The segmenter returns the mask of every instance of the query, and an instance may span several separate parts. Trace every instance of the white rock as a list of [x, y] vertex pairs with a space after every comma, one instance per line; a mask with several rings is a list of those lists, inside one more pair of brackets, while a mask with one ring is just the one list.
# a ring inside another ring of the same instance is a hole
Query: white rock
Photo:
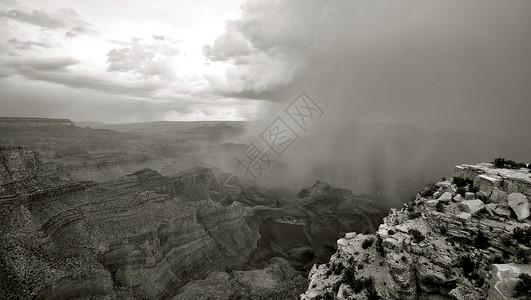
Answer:
[[465, 195], [465, 199], [467, 200], [471, 200], [475, 199], [475, 193], [470, 192], [466, 192]]
[[478, 176], [480, 180], [479, 181], [479, 189], [484, 192], [488, 194], [490, 194], [492, 191], [494, 187], [500, 187], [503, 181], [503, 178], [499, 176], [491, 174], [487, 175], [488, 174], [483, 174]]
[[509, 218], [511, 215], [511, 211], [508, 209], [504, 208], [500, 206], [494, 210], [494, 212], [495, 214], [503, 217]]
[[518, 220], [522, 220], [527, 218], [530, 216], [529, 203], [525, 195], [524, 195], [520, 193], [512, 193], [508, 195], [508, 204], [510, 208], [514, 211], [516, 215]]
[[356, 237], [356, 233], [354, 232], [348, 232], [350, 233], [346, 233], [345, 236], [346, 239], [354, 239], [352, 238]]
[[486, 207], [491, 210], [493, 211], [496, 210], [497, 206], [498, 208], [498, 204], [494, 203], [489, 203], [491, 204], [487, 204]]
[[471, 214], [466, 212], [463, 212], [458, 215], [457, 214], [457, 219], [460, 221], [466, 222], [466, 221], [470, 220], [471, 216], [472, 216]]
[[473, 200], [466, 200], [458, 204], [463, 209], [463, 211], [471, 214], [474, 215], [484, 209], [485, 205], [481, 200], [477, 199]]
[[401, 250], [403, 249], [401, 241], [399, 241], [393, 238], [386, 238], [383, 242], [383, 246], [387, 248], [397, 250]]
[[447, 203], [451, 201], [452, 199], [452, 193], [448, 192], [444, 192], [437, 200], [443, 202], [443, 203]]
[[507, 201], [507, 193], [495, 187], [493, 190], [491, 196], [490, 194], [490, 198], [491, 202], [498, 203], [503, 203]]
[[434, 185], [441, 188], [441, 190], [446, 191], [451, 191], [452, 185], [451, 181], [441, 181], [443, 182], [438, 182]]
[[427, 201], [426, 202], [426, 206], [428, 207], [432, 207], [432, 208], [436, 206], [438, 204], [439, 200], [429, 200]]
[[457, 202], [460, 202], [464, 199], [462, 199], [463, 197], [459, 194], [457, 194], [457, 195], [453, 197], [453, 200]]

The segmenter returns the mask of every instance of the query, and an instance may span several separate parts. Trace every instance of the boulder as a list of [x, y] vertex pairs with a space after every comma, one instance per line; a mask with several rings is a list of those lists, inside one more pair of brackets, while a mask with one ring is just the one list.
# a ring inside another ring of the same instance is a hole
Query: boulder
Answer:
[[492, 217], [496, 216], [495, 215], [492, 208], [492, 204], [487, 204], [486, 206], [485, 204], [485, 209], [490, 216]]
[[506, 203], [507, 201], [507, 193], [495, 187], [492, 192], [490, 197], [490, 201], [494, 203]]
[[432, 207], [430, 208], [436, 207], [437, 203], [438, 205], [439, 200], [429, 200], [427, 201], [426, 202], [426, 206], [428, 207]]
[[435, 185], [435, 186], [440, 188], [443, 191], [451, 191], [452, 189], [452, 185], [451, 181], [444, 181], [440, 182], [437, 182]]
[[479, 189], [487, 194], [490, 194], [495, 187], [499, 187], [501, 186], [503, 182], [503, 178], [499, 176], [491, 174], [487, 175], [488, 174], [483, 174], [478, 176], [479, 178]]
[[444, 203], [449, 203], [452, 199], [452, 193], [450, 192], [444, 192], [437, 200]]
[[485, 204], [480, 200], [478, 199], [474, 199], [476, 200], [466, 200], [460, 203], [459, 204], [460, 208], [465, 212], [472, 214], [470, 215], [474, 215], [476, 214], [485, 208]]
[[499, 216], [506, 217], [504, 218], [509, 218], [511, 215], [511, 211], [509, 209], [499, 206], [494, 210], [494, 212], [495, 214]]
[[352, 239], [356, 237], [356, 233], [354, 232], [348, 232], [350, 233], [346, 233], [345, 236], [346, 239]]
[[466, 222], [471, 219], [472, 215], [470, 213], [466, 212], [463, 212], [458, 215], [457, 216], [457, 220], [464, 222]]
[[467, 200], [471, 200], [475, 199], [475, 193], [471, 192], [466, 192], [465, 195], [465, 199]]
[[453, 200], [456, 202], [460, 202], [464, 199], [462, 199], [463, 197], [459, 194], [457, 194], [457, 195], [453, 197]]
[[527, 218], [530, 216], [529, 203], [525, 195], [524, 195], [520, 193], [512, 193], [508, 195], [508, 204], [510, 208], [514, 211], [516, 215], [518, 220], [522, 220]]
[[420, 256], [417, 264], [415, 264], [416, 272], [420, 290], [425, 293], [444, 293], [444, 287], [455, 285], [456, 278], [452, 275], [448, 276], [448, 271], [444, 268], [435, 264], [430, 260], [425, 257]]

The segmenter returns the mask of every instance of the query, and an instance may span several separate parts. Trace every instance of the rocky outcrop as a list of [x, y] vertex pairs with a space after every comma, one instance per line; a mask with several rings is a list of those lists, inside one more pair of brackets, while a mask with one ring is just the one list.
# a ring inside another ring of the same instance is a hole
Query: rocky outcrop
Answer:
[[0, 117], [0, 127], [9, 128], [23, 128], [30, 127], [28, 128], [37, 127], [55, 127], [74, 126], [73, 122], [67, 119], [61, 119], [39, 118], [12, 117]]
[[294, 270], [286, 260], [279, 258], [275, 258], [268, 262], [266, 267], [259, 269], [246, 271], [227, 269], [224, 271], [214, 272], [210, 274], [203, 280], [192, 281], [182, 288], [178, 295], [174, 299], [184, 300], [193, 299], [282, 299], [294, 299], [306, 288], [307, 282], [300, 272]]
[[[209, 187], [215, 179], [208, 171], [190, 170], [184, 177], [194, 179], [177, 181], [147, 169], [131, 173], [118, 180], [100, 184], [78, 182], [52, 183], [40, 174], [38, 155], [29, 149], [4, 149], [0, 158], [2, 194], [0, 198], [0, 266], [2, 270], [0, 278], [0, 298], [7, 299], [43, 298], [48, 299], [64, 299], [93, 296], [147, 298], [167, 298], [177, 293], [178, 289], [194, 278], [200, 278], [212, 270], [220, 270], [228, 266], [242, 264], [253, 249], [260, 237], [257, 229], [249, 225], [247, 219], [253, 213], [250, 209], [236, 202], [223, 206], [205, 196], [203, 187]], [[221, 192], [224, 188], [220, 186], [215, 190]]]
[[518, 281], [518, 276], [523, 273], [531, 274], [531, 265], [513, 264], [493, 264], [493, 274], [491, 280], [491, 288], [487, 300], [500, 300], [513, 299], [514, 292], [515, 286]]
[[[375, 235], [349, 233], [337, 242], [339, 248], [327, 264], [314, 265], [309, 276], [310, 285], [301, 299], [438, 299], [442, 297], [454, 299], [511, 299], [516, 277], [521, 273], [531, 273], [531, 239], [531, 221], [509, 204], [521, 206], [527, 203], [531, 186], [531, 179], [527, 170], [494, 169], [490, 164], [457, 166], [454, 181], [462, 187], [463, 178], [469, 180], [462, 191], [451, 180], [429, 186], [401, 209], [392, 209]], [[463, 194], [464, 201], [456, 195], [458, 191]], [[472, 194], [465, 194], [467, 190], [479, 199], [471, 199]]]
[[30, 194], [51, 186], [51, 182], [45, 177], [41, 175], [42, 168], [39, 154], [37, 152], [29, 150], [23, 147], [5, 147], [0, 148], [0, 196], [11, 195], [19, 193], [26, 194]]

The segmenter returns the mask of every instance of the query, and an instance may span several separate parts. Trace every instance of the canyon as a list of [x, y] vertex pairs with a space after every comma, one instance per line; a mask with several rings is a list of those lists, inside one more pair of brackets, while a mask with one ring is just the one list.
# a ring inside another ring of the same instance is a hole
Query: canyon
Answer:
[[[47, 177], [43, 172], [39, 153], [23, 147], [3, 147], [0, 151], [0, 213], [1, 243], [0, 254], [2, 274], [0, 290], [4, 299], [69, 299], [78, 297], [185, 299], [190, 293], [208, 298], [208, 293], [199, 293], [196, 289], [215, 291], [220, 281], [228, 286], [220, 297], [231, 297], [240, 292], [248, 296], [279, 295], [297, 295], [306, 287], [305, 270], [317, 259], [327, 259], [335, 249], [330, 247], [343, 230], [374, 230], [383, 216], [372, 204], [370, 199], [357, 197], [347, 190], [334, 188], [321, 182], [305, 189], [304, 197], [299, 197], [286, 190], [247, 185], [234, 175], [198, 166], [171, 176], [164, 176], [150, 169], [142, 169], [103, 183]], [[269, 280], [261, 285], [252, 283], [262, 277]]]
[[327, 263], [314, 265], [309, 276], [310, 286], [301, 299], [457, 299], [461, 300], [476, 299], [529, 299], [529, 290], [522, 298], [513, 296], [519, 274], [531, 274], [531, 221], [529, 217], [529, 203], [531, 199], [531, 174], [527, 168], [517, 169], [496, 168], [491, 163], [459, 165], [455, 167], [453, 179], [429, 185], [401, 209], [392, 209], [375, 234], [349, 233], [337, 241], [338, 250]]

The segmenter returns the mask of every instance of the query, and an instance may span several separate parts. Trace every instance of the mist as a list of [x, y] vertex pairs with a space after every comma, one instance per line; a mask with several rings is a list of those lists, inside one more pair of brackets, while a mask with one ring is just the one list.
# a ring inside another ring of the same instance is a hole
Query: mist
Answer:
[[417, 1], [383, 2], [361, 1], [332, 1], [324, 4], [317, 1], [278, 1], [268, 5], [263, 1], [248, 1], [242, 8], [242, 18], [228, 23], [226, 32], [204, 51], [214, 61], [230, 61], [235, 65], [226, 72], [224, 91], [257, 99], [268, 99], [276, 103], [271, 110], [261, 112], [261, 118], [242, 140], [245, 144], [257, 136], [278, 116], [288, 119], [283, 111], [303, 90], [323, 108], [324, 113], [279, 160], [276, 171], [264, 180], [290, 185], [300, 181], [326, 180], [333, 184], [350, 188], [359, 193], [384, 193], [388, 199], [400, 198], [425, 184], [429, 180], [440, 180], [440, 176], [451, 176], [454, 164], [492, 161], [496, 157], [509, 157], [514, 160], [528, 162], [531, 148], [528, 131], [531, 126], [529, 99], [531, 95], [531, 3], [524, 1]]

